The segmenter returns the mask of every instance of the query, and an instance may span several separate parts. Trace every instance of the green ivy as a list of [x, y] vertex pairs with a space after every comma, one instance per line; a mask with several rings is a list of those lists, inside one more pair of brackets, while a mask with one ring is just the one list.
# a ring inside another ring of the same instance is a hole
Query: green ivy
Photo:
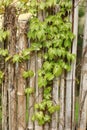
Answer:
[[[37, 0], [33, 0], [29, 1], [25, 0], [20, 0], [18, 6], [17, 4], [17, 8], [19, 8], [26, 12], [27, 11], [31, 12], [32, 13], [32, 17], [30, 21], [29, 22], [29, 31], [27, 35], [28, 37], [32, 42], [31, 47], [26, 49], [21, 52], [21, 54], [16, 54], [12, 56], [9, 55], [7, 50], [4, 50], [0, 49], [0, 55], [4, 56], [6, 62], [10, 61], [14, 63], [19, 62], [19, 63], [24, 62], [26, 61], [24, 60], [29, 60], [30, 57], [33, 52], [37, 52], [37, 53], [41, 54], [41, 55], [43, 59], [43, 64], [41, 68], [38, 72], [38, 83], [39, 89], [43, 89], [43, 100], [39, 103], [35, 104], [35, 112], [32, 116], [32, 121], [33, 121], [37, 120], [40, 126], [48, 122], [50, 122], [52, 114], [56, 111], [59, 111], [60, 107], [59, 104], [55, 104], [52, 100], [52, 94], [53, 81], [55, 77], [57, 77], [61, 76], [61, 75], [64, 70], [66, 71], [70, 71], [71, 66], [71, 62], [75, 59], [75, 55], [71, 54], [70, 49], [72, 45], [72, 41], [75, 37], [72, 32], [72, 25], [69, 18], [71, 10], [72, 5], [70, 0], [63, 0], [65, 1], [59, 0], [46, 0], [46, 2], [37, 2]], [[34, 72], [32, 70], [28, 70], [23, 72], [23, 78], [26, 79], [35, 76]], [[45, 17], [46, 18], [42, 21], [39, 20], [37, 14], [40, 9], [40, 11], [44, 11], [46, 12]], [[33, 88], [29, 88], [25, 89], [25, 94], [31, 94], [35, 91], [31, 89]], [[0, 36], [1, 41], [8, 35], [3, 32], [3, 35]], [[53, 11], [56, 6], [59, 6], [59, 11], [56, 13]], [[1, 82], [3, 77], [3, 73], [1, 71], [0, 73], [0, 84]], [[41, 53], [43, 49], [45, 53], [43, 55]], [[11, 4], [11, 0], [10, 2], [5, 5], [7, 5]]]
[[0, 84], [2, 84], [2, 82], [4, 74], [1, 70], [0, 72]]
[[[52, 94], [51, 96], [52, 91], [53, 81], [55, 77], [59, 77], [65, 69], [65, 71], [70, 71], [71, 66], [71, 62], [75, 59], [75, 55], [71, 54], [71, 52], [69, 51], [72, 45], [72, 41], [74, 38], [75, 37], [72, 32], [72, 25], [69, 18], [71, 10], [72, 5], [70, 0], [61, 1], [61, 0], [58, 1], [54, 0], [47, 0], [45, 3], [42, 1], [38, 3], [36, 3], [36, 9], [38, 6], [38, 10], [45, 10], [46, 14], [46, 16], [44, 20], [42, 21], [39, 20], [37, 16], [33, 16], [29, 24], [29, 30], [28, 35], [29, 39], [32, 39], [31, 52], [36, 51], [40, 53], [42, 49], [46, 51], [44, 55], [42, 55], [44, 61], [41, 69], [39, 70], [38, 75], [38, 86], [41, 88], [39, 89], [43, 88], [44, 92], [43, 99], [41, 103], [37, 104], [35, 104], [35, 109], [36, 111], [32, 118], [33, 121], [37, 120], [40, 126], [41, 125], [42, 125], [46, 123], [46, 122], [50, 122], [51, 118], [51, 116], [54, 112], [59, 110], [60, 109], [59, 104], [55, 104], [54, 106], [54, 102], [52, 100]], [[59, 5], [59, 9], [58, 13], [53, 13], [49, 14], [49, 8], [53, 9], [58, 3]], [[32, 5], [35, 7], [35, 4]]]
[[0, 29], [0, 42], [1, 42], [6, 39], [7, 36], [9, 36], [9, 32], [7, 31], [2, 30], [4, 29]]

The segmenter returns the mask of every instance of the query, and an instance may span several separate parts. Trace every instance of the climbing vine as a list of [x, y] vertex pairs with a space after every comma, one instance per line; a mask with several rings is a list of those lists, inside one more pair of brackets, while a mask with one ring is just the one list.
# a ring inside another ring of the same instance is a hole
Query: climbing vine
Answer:
[[[58, 1], [58, 4], [56, 1], [57, 0], [50, 0], [52, 1], [47, 0], [46, 3], [42, 2], [40, 2], [36, 4], [36, 1], [35, 3], [38, 8], [38, 10], [45, 10], [46, 14], [45, 15], [45, 19], [42, 21], [39, 20], [37, 16], [38, 15], [34, 16], [33, 17], [30, 21], [29, 28], [28, 37], [33, 41], [31, 45], [30, 50], [31, 52], [36, 51], [40, 54], [42, 49], [44, 51], [44, 55], [41, 54], [41, 58], [43, 58], [43, 64], [41, 69], [39, 70], [38, 75], [39, 76], [38, 80], [38, 84], [39, 88], [43, 88], [43, 99], [41, 103], [37, 104], [35, 104], [35, 108], [36, 112], [33, 116], [32, 119], [33, 121], [36, 120], [38, 121], [39, 125], [42, 125], [46, 123], [46, 122], [50, 122], [51, 118], [51, 116], [54, 112], [59, 110], [59, 104], [54, 104], [52, 100], [52, 94], [51, 96], [52, 91], [53, 81], [55, 77], [59, 77], [62, 74], [63, 70], [70, 71], [71, 63], [74, 60], [75, 56], [76, 55], [71, 54], [70, 50], [72, 41], [74, 38], [74, 36], [72, 32], [72, 25], [70, 21], [70, 14], [71, 8], [72, 6], [70, 1], [69, 0], [63, 1]], [[56, 14], [54, 8], [57, 6], [57, 3], [59, 6], [59, 10]]]
[[[72, 25], [70, 21], [70, 14], [72, 6], [72, 4], [70, 0], [64, 0], [66, 1], [58, 0], [59, 1], [53, 0], [48, 0], [45, 2], [38, 2], [35, 0], [29, 1], [25, 0], [21, 0], [21, 7], [24, 7], [24, 11], [28, 11], [32, 13], [32, 16], [30, 21], [29, 22], [29, 28], [28, 37], [32, 43], [30, 47], [22, 51], [20, 54], [16, 54], [12, 56], [8, 54], [8, 52], [9, 51], [0, 49], [0, 55], [4, 56], [6, 62], [12, 62], [13, 64], [17, 62], [24, 62], [25, 60], [29, 60], [31, 53], [36, 52], [37, 52], [39, 57], [43, 58], [43, 64], [41, 68], [38, 72], [38, 85], [41, 90], [42, 87], [43, 91], [43, 98], [42, 102], [35, 104], [35, 108], [36, 112], [32, 116], [32, 121], [38, 120], [39, 125], [42, 125], [46, 123], [46, 122], [50, 122], [52, 114], [60, 109], [59, 104], [54, 104], [52, 98], [52, 91], [53, 81], [55, 77], [59, 77], [62, 74], [63, 70], [70, 71], [71, 62], [75, 59], [75, 55], [71, 54], [70, 49], [72, 45], [72, 41], [74, 38], [74, 36], [72, 32]], [[23, 76], [25, 79], [30, 78], [35, 74], [31, 71], [33, 70], [23, 71]], [[39, 18], [38, 20], [38, 15], [37, 15], [39, 10], [41, 11], [45, 11], [45, 18], [41, 22]], [[29, 93], [30, 95], [34, 90], [29, 89], [25, 89], [25, 93]], [[1, 83], [3, 75], [3, 74], [0, 70], [0, 83]], [[54, 12], [56, 7], [58, 8], [58, 12]], [[0, 39], [4, 38], [5, 33], [2, 37], [0, 35]], [[42, 55], [42, 49], [44, 53]]]

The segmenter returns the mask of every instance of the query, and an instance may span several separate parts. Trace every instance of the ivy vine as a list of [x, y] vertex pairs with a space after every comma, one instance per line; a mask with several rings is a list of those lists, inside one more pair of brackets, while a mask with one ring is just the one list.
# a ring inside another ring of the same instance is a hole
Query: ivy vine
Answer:
[[[72, 25], [70, 21], [70, 13], [72, 5], [70, 1], [71, 0], [61, 1], [61, 0], [58, 2], [55, 0], [47, 0], [46, 3], [42, 2], [36, 3], [34, 5], [36, 4], [39, 10], [45, 10], [46, 14], [45, 19], [42, 21], [39, 20], [37, 16], [38, 15], [33, 16], [31, 20], [30, 20], [28, 36], [33, 41], [31, 45], [31, 52], [36, 51], [39, 53], [41, 53], [41, 50], [44, 50], [44, 55], [40, 54], [42, 55], [43, 60], [43, 64], [41, 69], [39, 70], [38, 75], [39, 76], [38, 80], [38, 84], [39, 88], [43, 88], [43, 99], [41, 103], [37, 104], [35, 104], [35, 109], [36, 111], [32, 118], [33, 121], [37, 120], [40, 126], [41, 125], [42, 125], [46, 123], [46, 122], [50, 122], [52, 114], [60, 109], [59, 104], [54, 104], [52, 100], [52, 94], [51, 96], [52, 91], [53, 81], [55, 77], [59, 77], [62, 74], [63, 70], [70, 71], [71, 66], [71, 62], [74, 60], [75, 56], [76, 55], [71, 54], [70, 50], [72, 43], [73, 38], [74, 40], [74, 36], [72, 32]], [[59, 11], [56, 13], [52, 11], [58, 4], [59, 6]], [[51, 12], [49, 12], [49, 8], [51, 8]]]
[[[29, 22], [29, 28], [28, 37], [32, 42], [31, 47], [26, 49], [22, 51], [20, 55], [18, 54], [13, 55], [15, 56], [11, 56], [9, 55], [7, 50], [4, 50], [0, 49], [0, 55], [1, 55], [6, 58], [5, 59], [6, 62], [10, 62], [10, 60], [14, 63], [18, 62], [20, 63], [26, 61], [24, 60], [29, 60], [30, 56], [29, 55], [34, 52], [41, 53], [41, 57], [43, 58], [43, 64], [41, 68], [38, 72], [38, 85], [41, 90], [42, 87], [43, 91], [43, 100], [39, 104], [35, 104], [35, 111], [36, 111], [32, 117], [32, 121], [38, 120], [39, 125], [42, 125], [46, 123], [46, 122], [50, 122], [52, 114], [56, 111], [58, 111], [60, 108], [59, 104], [54, 104], [52, 100], [52, 95], [51, 95], [53, 83], [53, 81], [55, 77], [59, 77], [62, 74], [63, 70], [70, 71], [71, 63], [75, 58], [75, 55], [71, 54], [70, 49], [72, 45], [72, 41], [74, 38], [74, 36], [72, 32], [72, 25], [69, 18], [71, 10], [72, 5], [70, 0], [64, 0], [66, 1], [58, 0], [48, 0], [45, 2], [37, 2], [37, 0], [28, 1], [22, 0], [20, 0], [21, 4], [21, 5], [25, 5], [23, 7], [33, 14], [31, 19]], [[38, 14], [38, 10], [42, 10], [41, 11], [45, 10], [46, 14], [45, 15], [45, 19], [42, 21], [39, 20], [37, 14]], [[25, 79], [29, 77], [30, 79], [35, 74], [30, 70], [23, 72], [23, 76]], [[33, 90], [29, 88], [25, 90], [25, 93], [27, 93], [31, 94], [34, 90]], [[59, 10], [56, 14], [54, 10], [56, 6], [59, 6]], [[3, 74], [0, 70], [0, 83], [1, 83], [3, 75]], [[41, 51], [42, 49], [45, 53], [42, 55]], [[3, 36], [7, 34], [5, 34], [1, 37], [0, 35], [0, 39], [5, 37]]]

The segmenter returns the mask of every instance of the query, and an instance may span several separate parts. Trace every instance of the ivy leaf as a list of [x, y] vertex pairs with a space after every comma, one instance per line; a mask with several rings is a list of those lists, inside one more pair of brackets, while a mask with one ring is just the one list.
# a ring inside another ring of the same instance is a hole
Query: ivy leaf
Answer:
[[44, 123], [44, 115], [42, 111], [37, 112], [35, 113], [35, 117], [33, 119], [37, 120], [39, 124], [39, 125], [43, 125]]
[[51, 59], [53, 59], [56, 54], [56, 48], [49, 48], [48, 52], [50, 60]]
[[52, 46], [52, 42], [48, 41], [49, 42], [44, 42], [43, 45], [43, 47], [47, 47], [48, 48]]
[[44, 70], [49, 71], [52, 69], [52, 63], [51, 63], [47, 61], [45, 62], [44, 62], [43, 66]]
[[23, 74], [23, 78], [26, 78], [24, 79], [29, 78], [34, 76], [34, 72], [31, 70], [27, 71], [24, 71]]
[[52, 102], [53, 101], [49, 100], [48, 99], [47, 104], [48, 110], [51, 106], [52, 108]]
[[13, 57], [13, 63], [20, 62], [22, 61], [21, 56], [17, 54], [16, 53]]
[[25, 90], [25, 94], [32, 94], [34, 92], [34, 88], [26, 88]]
[[22, 53], [22, 58], [25, 60], [29, 60], [30, 56], [29, 57], [30, 52], [30, 48], [23, 50]]
[[45, 110], [45, 108], [46, 104], [44, 104], [43, 102], [39, 104], [39, 109], [41, 110]]
[[0, 83], [1, 85], [4, 74], [1, 70], [0, 72]]
[[50, 122], [51, 119], [50, 116], [45, 114], [44, 119], [45, 122]]
[[0, 47], [0, 55], [4, 57], [6, 57], [8, 54], [8, 50], [6, 49], [1, 49]]
[[55, 111], [55, 110], [54, 106], [50, 106], [52, 107], [49, 107], [48, 112], [49, 110], [50, 114], [54, 113]]
[[6, 62], [12, 59], [12, 56], [10, 54], [9, 56], [5, 58], [5, 62]]
[[66, 47], [70, 48], [71, 46], [71, 41], [72, 40], [69, 39], [65, 40], [64, 45]]
[[46, 3], [41, 1], [39, 5], [39, 9], [44, 10], [46, 4], [44, 4]]
[[37, 109], [39, 108], [39, 104], [35, 104], [34, 108], [35, 106], [35, 109]]
[[57, 77], [61, 75], [62, 74], [62, 70], [61, 66], [57, 65], [55, 65], [53, 70], [53, 74]]
[[44, 98], [48, 100], [51, 98], [51, 87], [49, 87], [45, 89], [44, 92]]
[[54, 75], [50, 72], [48, 72], [45, 74], [45, 78], [49, 81], [53, 80], [54, 79]]
[[43, 77], [39, 77], [38, 80], [38, 85], [40, 88], [44, 86], [44, 88], [47, 84], [47, 80]]
[[48, 7], [50, 7], [56, 5], [57, 1], [58, 0], [47, 0], [46, 5]]
[[60, 109], [60, 105], [56, 105], [55, 107], [55, 111], [59, 111]]
[[31, 44], [31, 48], [34, 52], [35, 49], [35, 51], [39, 51], [42, 47], [41, 43], [33, 43]]

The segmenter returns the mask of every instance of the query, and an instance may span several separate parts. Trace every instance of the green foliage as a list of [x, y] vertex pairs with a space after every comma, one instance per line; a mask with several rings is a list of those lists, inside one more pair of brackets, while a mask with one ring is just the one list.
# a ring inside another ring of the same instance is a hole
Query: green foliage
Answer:
[[0, 47], [0, 55], [4, 57], [8, 56], [8, 50], [6, 49], [1, 49]]
[[[39, 71], [38, 74], [39, 75], [38, 80], [38, 85], [39, 87], [44, 89], [44, 93], [42, 102], [38, 104], [35, 104], [35, 109], [37, 112], [33, 115], [32, 119], [33, 121], [36, 120], [38, 121], [39, 125], [43, 125], [45, 123], [50, 121], [51, 116], [54, 112], [59, 110], [60, 108], [58, 104], [54, 105], [54, 103], [52, 100], [51, 89], [53, 85], [53, 81], [55, 77], [59, 77], [62, 74], [63, 70], [70, 71], [71, 66], [71, 62], [75, 59], [75, 55], [71, 54], [70, 50], [69, 52], [72, 42], [72, 41], [74, 38], [75, 37], [71, 31], [72, 29], [72, 24], [70, 23], [69, 14], [70, 16], [71, 6], [71, 1], [69, 0], [61, 1], [51, 0], [47, 0], [45, 3], [42, 1], [38, 3], [36, 1], [36, 8], [38, 7], [39, 10], [46, 10], [46, 14], [47, 12], [45, 19], [40, 21], [35, 14], [35, 18], [34, 15], [31, 20], [30, 19], [28, 37], [33, 40], [31, 47], [31, 52], [34, 51], [40, 52], [42, 49], [46, 50], [45, 54], [42, 56], [44, 60], [42, 67]], [[60, 8], [59, 12], [55, 14], [52, 14], [52, 11], [49, 15], [49, 8], [51, 8], [51, 9], [57, 5], [57, 3], [59, 4]], [[35, 8], [35, 3], [34, 6]], [[48, 13], [47, 11], [48, 9]]]
[[[30, 51], [29, 49], [26, 49], [24, 50], [19, 54], [15, 54], [12, 59], [13, 63], [19, 62], [20, 63], [24, 61], [29, 60], [30, 56], [29, 57]], [[8, 56], [6, 60], [7, 61], [12, 57], [10, 56]]]
[[34, 89], [32, 88], [26, 88], [25, 90], [25, 94], [32, 94], [34, 91]]
[[3, 78], [4, 74], [1, 70], [0, 72], [0, 83], [1, 85]]
[[2, 30], [4, 29], [0, 29], [0, 42], [1, 42], [6, 39], [7, 36], [9, 36], [9, 32], [7, 31]]
[[27, 71], [24, 71], [23, 74], [23, 78], [26, 78], [24, 79], [31, 77], [35, 76], [34, 75], [33, 71], [31, 70]]
[[20, 62], [21, 62], [22, 59], [20, 55], [19, 54], [15, 54], [13, 57], [13, 63]]
[[[55, 103], [52, 99], [52, 93], [53, 81], [55, 77], [59, 77], [65, 69], [65, 71], [70, 71], [71, 63], [75, 58], [75, 57], [70, 51], [71, 46], [73, 38], [75, 37], [72, 32], [72, 25], [69, 18], [71, 9], [71, 1], [69, 0], [62, 1], [60, 0], [46, 0], [46, 2], [41, 1], [39, 2], [36, 0], [29, 0], [31, 1], [25, 0], [20, 0], [16, 8], [25, 12], [28, 11], [32, 13], [32, 17], [30, 21], [29, 22], [29, 31], [27, 35], [28, 37], [32, 42], [31, 47], [24, 50], [19, 54], [16, 54], [12, 56], [8, 55], [8, 51], [6, 50], [0, 50], [0, 55], [6, 57], [5, 61], [7, 62], [8, 61], [14, 63], [18, 62], [19, 64], [24, 61], [29, 59], [33, 52], [41, 53], [43, 49], [45, 53], [41, 55], [43, 59], [43, 64], [41, 68], [38, 73], [38, 83], [39, 89], [43, 89], [43, 100], [39, 103], [35, 104], [35, 112], [33, 116], [32, 117], [32, 121], [38, 120], [39, 125], [42, 125], [46, 123], [46, 122], [50, 122], [52, 114], [56, 111], [59, 111], [60, 107], [58, 103], [56, 105]], [[32, 70], [28, 70], [23, 72], [23, 78], [26, 79], [35, 76], [34, 72]], [[39, 19], [37, 15], [39, 11], [45, 11], [45, 17], [43, 21]], [[35, 91], [31, 88], [26, 88], [25, 90], [25, 94], [31, 94]], [[8, 0], [4, 0], [3, 6], [8, 6], [11, 4], [12, 0], [6, 1]], [[6, 38], [7, 35], [6, 32], [2, 32], [3, 36], [1, 33], [0, 39], [1, 41]], [[56, 14], [54, 10], [56, 6], [60, 7], [58, 12]], [[1, 82], [3, 77], [3, 73], [1, 72], [0, 76]]]

